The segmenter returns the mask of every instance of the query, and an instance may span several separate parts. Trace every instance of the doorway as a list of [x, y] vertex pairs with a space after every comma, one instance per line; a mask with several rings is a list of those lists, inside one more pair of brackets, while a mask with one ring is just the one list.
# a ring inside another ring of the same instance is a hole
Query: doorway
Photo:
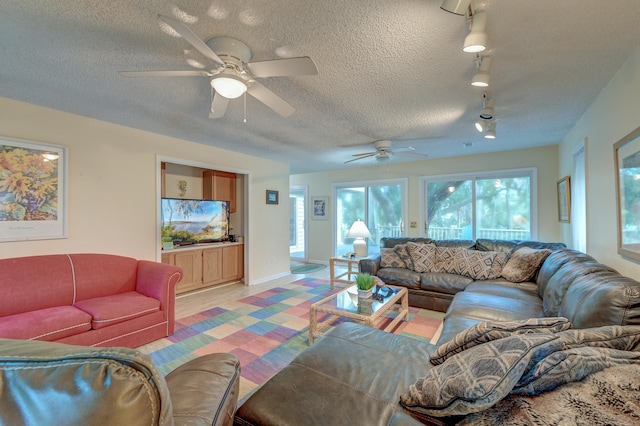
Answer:
[[290, 257], [292, 261], [307, 262], [308, 258], [307, 243], [307, 193], [308, 191], [306, 186], [292, 186], [290, 189], [289, 202], [290, 200], [290, 226], [289, 230], [290, 238]]

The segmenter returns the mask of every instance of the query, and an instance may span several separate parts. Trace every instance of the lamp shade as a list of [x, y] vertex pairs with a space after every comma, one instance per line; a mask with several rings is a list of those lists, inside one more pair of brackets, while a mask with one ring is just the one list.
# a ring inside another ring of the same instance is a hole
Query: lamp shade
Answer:
[[246, 92], [247, 88], [246, 84], [239, 78], [231, 74], [224, 74], [219, 76], [215, 77], [211, 80], [211, 85], [215, 90], [219, 94], [224, 97], [230, 99], [234, 99], [239, 97]]
[[464, 52], [477, 53], [485, 50], [488, 43], [488, 38], [485, 31], [486, 19], [486, 12], [479, 12], [473, 15], [473, 19], [470, 32], [465, 39], [463, 49]]
[[352, 225], [348, 233], [347, 232], [347, 237], [352, 238], [370, 238], [372, 235], [363, 221], [358, 219]]

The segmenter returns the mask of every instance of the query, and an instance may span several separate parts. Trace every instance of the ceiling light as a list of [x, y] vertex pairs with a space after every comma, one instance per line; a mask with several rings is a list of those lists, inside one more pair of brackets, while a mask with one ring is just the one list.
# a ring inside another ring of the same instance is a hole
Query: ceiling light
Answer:
[[239, 97], [246, 92], [247, 86], [242, 79], [233, 74], [223, 73], [214, 77], [211, 81], [211, 85], [217, 93], [226, 98], [230, 99], [234, 99]]
[[471, 85], [477, 87], [485, 87], [489, 86], [490, 77], [491, 57], [482, 57], [480, 60], [480, 65], [479, 65], [477, 73], [473, 76], [472, 80]]
[[479, 116], [483, 119], [488, 120], [492, 119], [494, 116], [494, 110], [495, 98], [494, 100], [493, 98], [488, 100], [488, 102], [486, 102], [484, 107], [481, 111]]
[[471, 0], [444, 0], [441, 6], [441, 9], [454, 14], [461, 15], [465, 15], [468, 9]]
[[488, 122], [485, 120], [480, 120], [475, 123], [475, 126], [478, 131], [478, 132], [482, 132], [487, 129], [488, 125]]
[[484, 137], [488, 139], [495, 139], [496, 137], [496, 123], [494, 122], [490, 124], [488, 129]]
[[463, 51], [466, 52], [475, 53], [483, 51], [486, 49], [488, 37], [485, 32], [486, 20], [486, 12], [476, 12], [471, 18], [471, 30], [464, 41]]

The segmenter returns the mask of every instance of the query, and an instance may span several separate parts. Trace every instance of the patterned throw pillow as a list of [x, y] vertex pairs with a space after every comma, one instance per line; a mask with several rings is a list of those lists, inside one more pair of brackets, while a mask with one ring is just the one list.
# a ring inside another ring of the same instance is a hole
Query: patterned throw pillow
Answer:
[[503, 269], [507, 262], [509, 258], [509, 253], [505, 252], [495, 252], [497, 253], [492, 265], [489, 275], [487, 279], [496, 279], [502, 276]]
[[404, 262], [406, 265], [407, 269], [414, 270], [414, 266], [412, 258], [408, 250], [408, 248], [406, 244], [400, 244], [395, 246], [394, 245], [394, 249], [399, 256]]
[[489, 278], [494, 260], [497, 254], [497, 252], [460, 249], [454, 254], [453, 263], [454, 263], [453, 268], [456, 274], [479, 280], [485, 280]]
[[459, 333], [451, 340], [439, 346], [437, 350], [431, 354], [430, 360], [433, 365], [441, 364], [450, 357], [469, 348], [488, 342], [515, 335], [533, 333], [543, 333], [547, 334], [559, 332], [570, 329], [572, 325], [567, 318], [557, 317], [549, 318], [533, 318], [525, 320], [515, 321], [483, 321]]
[[455, 259], [458, 252], [467, 249], [455, 247], [437, 247], [437, 263], [434, 272], [438, 272], [455, 274], [459, 274]]
[[531, 280], [534, 276], [539, 267], [546, 258], [550, 255], [552, 251], [548, 249], [543, 249], [537, 250], [526, 247], [522, 247], [512, 253], [502, 271], [502, 277], [512, 282], [522, 282]]
[[400, 397], [401, 404], [409, 410], [422, 414], [438, 417], [467, 414], [484, 410], [494, 405], [507, 395], [517, 383], [530, 363], [543, 358], [561, 348], [563, 343], [558, 337], [552, 334], [536, 334], [513, 336], [482, 344], [452, 356], [443, 363], [430, 369], [425, 376], [405, 390]]
[[380, 267], [385, 268], [407, 268], [406, 264], [398, 254], [393, 248], [381, 248], [381, 252]]
[[408, 242], [406, 246], [411, 257], [413, 265], [415, 271], [420, 273], [427, 272], [434, 272], [436, 268], [437, 258], [437, 247], [432, 244], [417, 244], [419, 243]]

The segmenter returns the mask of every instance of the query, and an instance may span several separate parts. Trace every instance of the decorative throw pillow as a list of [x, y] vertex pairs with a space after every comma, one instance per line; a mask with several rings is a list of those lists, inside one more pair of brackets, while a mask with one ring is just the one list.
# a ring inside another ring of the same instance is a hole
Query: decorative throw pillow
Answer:
[[484, 343], [516, 335], [534, 333], [550, 334], [559, 332], [570, 329], [572, 325], [567, 318], [557, 317], [552, 317], [548, 318], [533, 318], [525, 320], [515, 321], [483, 321], [457, 334], [454, 338], [438, 347], [436, 351], [431, 354], [430, 362], [435, 365], [441, 364], [450, 357], [467, 349]]
[[405, 245], [411, 257], [413, 265], [413, 269], [417, 272], [421, 273], [426, 272], [434, 272], [437, 261], [437, 249], [435, 245], [431, 244], [420, 244], [409, 242]]
[[431, 368], [426, 375], [408, 388], [400, 397], [400, 403], [409, 410], [436, 417], [463, 415], [484, 410], [494, 405], [507, 395], [518, 382], [524, 372], [533, 360], [542, 359], [562, 346], [560, 339], [553, 334], [526, 334], [505, 338], [479, 345], [450, 357], [445, 363]]
[[401, 259], [403, 260], [406, 265], [407, 269], [414, 270], [414, 266], [412, 258], [407, 247], [407, 244], [401, 244], [394, 246], [394, 249]]
[[552, 251], [548, 249], [543, 249], [537, 250], [526, 247], [522, 247], [512, 253], [502, 271], [502, 276], [506, 279], [512, 282], [522, 282], [531, 280], [535, 274], [542, 262], [550, 255]]
[[496, 252], [496, 257], [495, 257], [490, 271], [487, 279], [495, 279], [501, 277], [503, 269], [507, 262], [509, 258], [509, 253], [505, 252]]
[[445, 273], [458, 274], [457, 270], [458, 270], [457, 266], [455, 262], [456, 255], [459, 251], [467, 249], [455, 247], [437, 247], [437, 262], [435, 268], [432, 272], [440, 272]]
[[380, 267], [385, 268], [407, 268], [406, 264], [398, 254], [393, 248], [381, 248], [381, 252]]
[[453, 268], [456, 274], [479, 280], [484, 280], [488, 279], [491, 271], [494, 260], [498, 252], [470, 250], [466, 249], [461, 249], [454, 254], [453, 262], [454, 264]]

